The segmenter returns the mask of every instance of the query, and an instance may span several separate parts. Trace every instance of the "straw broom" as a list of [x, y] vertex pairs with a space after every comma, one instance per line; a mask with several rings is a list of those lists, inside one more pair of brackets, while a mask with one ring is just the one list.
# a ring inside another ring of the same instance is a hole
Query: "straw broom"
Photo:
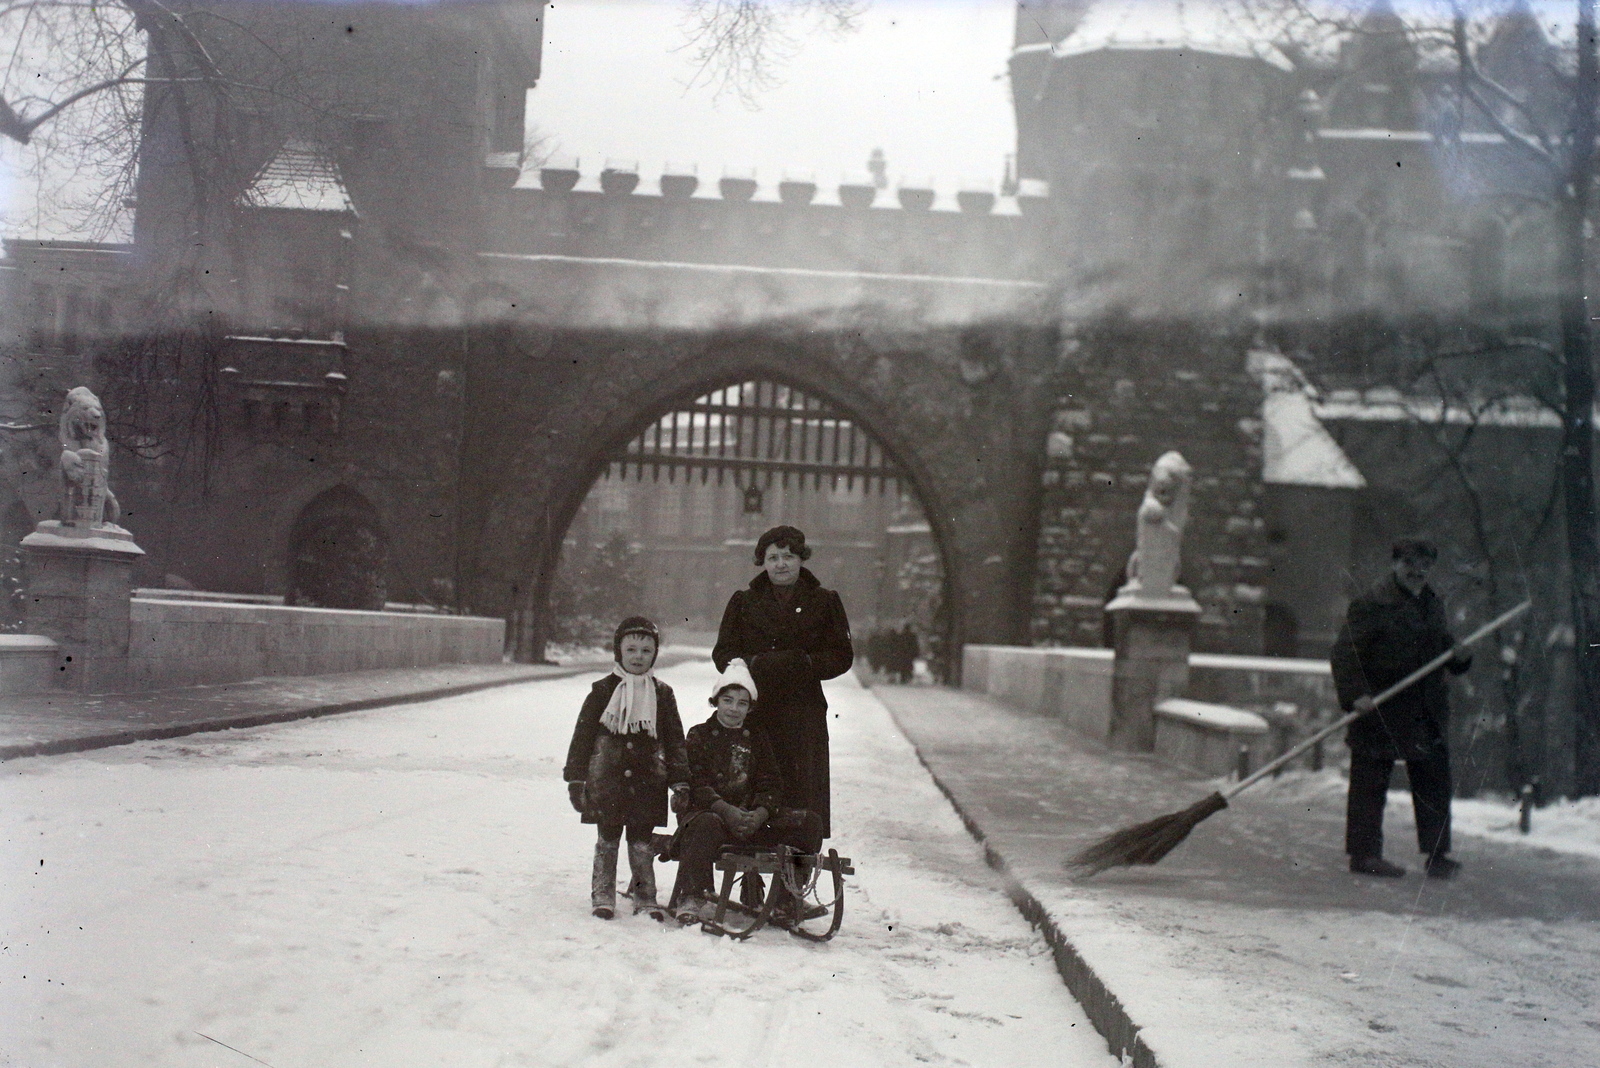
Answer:
[[[1081, 869], [1085, 877], [1113, 867], [1156, 864], [1180, 844], [1199, 823], [1228, 806], [1229, 799], [1303, 754], [1320, 741], [1351, 723], [1367, 711], [1355, 711], [1342, 717], [1224, 791], [1214, 792], [1188, 808], [1118, 831], [1083, 849], [1067, 862], [1069, 867]], [[1380, 705], [1445, 665], [1453, 655], [1451, 650], [1441, 654], [1374, 697], [1374, 707]], [[1525, 601], [1476, 630], [1459, 644], [1471, 645], [1525, 613], [1531, 606], [1531, 601]]]

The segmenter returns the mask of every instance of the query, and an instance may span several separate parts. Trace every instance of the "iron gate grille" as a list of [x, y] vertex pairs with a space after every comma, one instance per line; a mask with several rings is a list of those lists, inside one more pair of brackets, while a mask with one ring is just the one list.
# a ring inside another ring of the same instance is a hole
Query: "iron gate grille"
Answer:
[[604, 477], [675, 481], [677, 474], [706, 483], [714, 476], [719, 486], [730, 476], [736, 485], [770, 487], [776, 481], [788, 488], [792, 477], [801, 488], [809, 478], [812, 489], [843, 484], [851, 491], [860, 479], [866, 492], [898, 492], [901, 473], [877, 442], [851, 420], [824, 401], [792, 387], [768, 381], [753, 381], [718, 389], [660, 417], [609, 463]]

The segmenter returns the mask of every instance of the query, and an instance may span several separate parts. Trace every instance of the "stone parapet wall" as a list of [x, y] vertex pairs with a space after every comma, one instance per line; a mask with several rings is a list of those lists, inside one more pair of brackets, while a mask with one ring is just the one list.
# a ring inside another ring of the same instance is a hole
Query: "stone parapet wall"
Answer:
[[[1017, 646], [967, 645], [964, 650], [962, 685], [965, 690], [987, 694], [1007, 704], [1044, 715], [1059, 716], [1070, 726], [1091, 737], [1106, 739], [1111, 718], [1113, 659], [1112, 650], [1095, 648], [1037, 648]], [[1328, 663], [1319, 660], [1195, 653], [1190, 655], [1187, 698], [1263, 713], [1284, 738], [1274, 737], [1273, 752], [1281, 750], [1286, 737], [1307, 725], [1323, 722], [1338, 712]]]
[[1046, 450], [1031, 636], [1035, 642], [1077, 646], [1103, 644], [1103, 606], [1134, 547], [1135, 517], [1153, 462], [1168, 449], [1180, 450], [1194, 469], [1193, 499], [1179, 576], [1204, 609], [1194, 638], [1197, 650], [1244, 654], [1260, 652], [1269, 560], [1262, 510], [1261, 389], [1246, 367], [1247, 339], [1197, 324], [1112, 322], [1083, 326], [1066, 341], [1065, 368]]
[[1288, 704], [1318, 720], [1335, 718], [1339, 710], [1330, 665], [1326, 660], [1279, 657], [1258, 657], [1195, 653], [1190, 656], [1188, 696], [1194, 699], [1242, 708], [1258, 709]]
[[254, 677], [316, 675], [381, 668], [424, 667], [445, 663], [497, 663], [502, 659], [504, 620], [478, 617], [389, 613], [135, 598], [132, 602], [127, 687], [135, 690], [242, 681]]
[[994, 213], [893, 207], [894, 198], [886, 195], [871, 207], [848, 207], [831, 203], [789, 204], [765, 199], [742, 202], [701, 195], [690, 198], [663, 197], [646, 191], [616, 196], [583, 189], [563, 193], [518, 187], [494, 204], [501, 216], [488, 235], [490, 252], [557, 255], [594, 259], [622, 258], [662, 263], [731, 264], [837, 271], [1015, 278], [1036, 277], [1048, 270], [1037, 256], [1045, 229], [1036, 219], [1023, 217], [1008, 197]]
[[1269, 745], [1269, 724], [1261, 716], [1222, 705], [1178, 698], [1161, 701], [1154, 709], [1154, 753], [1160, 759], [1210, 777], [1224, 776], [1240, 770], [1240, 750], [1245, 750], [1245, 768], [1259, 764]]
[[968, 644], [963, 651], [962, 687], [970, 691], [985, 693], [1009, 705], [1039, 714], [1062, 717], [1069, 726], [1088, 736], [1105, 739], [1110, 731], [1112, 701], [1113, 655], [1110, 649], [1079, 648], [1045, 649], [1024, 647]]
[[60, 647], [53, 639], [39, 635], [17, 634], [0, 634], [0, 695], [25, 694], [43, 692], [58, 685]]

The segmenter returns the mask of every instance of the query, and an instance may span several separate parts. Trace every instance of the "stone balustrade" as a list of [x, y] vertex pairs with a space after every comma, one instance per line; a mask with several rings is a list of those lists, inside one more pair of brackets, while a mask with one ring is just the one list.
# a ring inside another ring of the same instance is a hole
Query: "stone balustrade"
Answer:
[[[1157, 703], [1155, 753], [1161, 758], [1214, 775], [1233, 771], [1240, 744], [1248, 744], [1256, 767], [1290, 745], [1307, 731], [1339, 714], [1328, 662], [1297, 658], [1190, 653], [1188, 683], [1182, 698], [1170, 698]], [[1058, 718], [1083, 735], [1105, 742], [1111, 736], [1114, 651], [1088, 647], [1044, 648], [973, 644], [963, 651], [962, 688], [984, 693], [1014, 707]], [[1202, 706], [1248, 717], [1243, 735], [1218, 744], [1214, 754], [1202, 725], [1160, 710]], [[1181, 738], [1185, 732], [1199, 734], [1194, 738]]]
[[1158, 758], [1209, 777], [1224, 776], [1237, 769], [1240, 749], [1248, 751], [1248, 761], [1252, 766], [1261, 762], [1270, 724], [1262, 717], [1250, 712], [1221, 705], [1180, 698], [1170, 698], [1155, 705], [1154, 753]]
[[499, 663], [503, 654], [504, 620], [478, 617], [342, 610], [136, 597], [131, 602], [127, 679], [129, 690], [231, 682], [257, 677], [313, 675], [382, 668], [423, 667], [444, 663]]

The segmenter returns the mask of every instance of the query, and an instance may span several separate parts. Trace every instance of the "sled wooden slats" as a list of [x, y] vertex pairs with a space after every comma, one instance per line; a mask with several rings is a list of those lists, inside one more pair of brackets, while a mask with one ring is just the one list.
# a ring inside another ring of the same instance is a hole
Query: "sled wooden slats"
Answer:
[[[826, 855], [802, 854], [780, 845], [774, 851], [726, 852], [719, 857], [714, 867], [722, 874], [716, 910], [712, 919], [702, 922], [702, 931], [746, 940], [769, 923], [778, 923], [791, 934], [809, 941], [822, 942], [830, 940], [841, 927], [844, 907], [844, 876], [856, 873], [851, 860], [830, 849]], [[825, 912], [819, 912], [816, 919], [828, 914], [830, 921], [826, 931], [809, 931], [797, 917], [780, 922], [774, 914], [786, 866], [791, 868], [790, 875], [812, 884], [812, 874], [830, 873], [833, 895], [829, 903], [800, 901], [800, 905], [821, 905]], [[767, 886], [760, 905], [753, 916], [733, 900], [735, 879], [756, 877], [766, 878]], [[733, 910], [751, 918], [742, 926], [735, 925], [729, 916]]]

